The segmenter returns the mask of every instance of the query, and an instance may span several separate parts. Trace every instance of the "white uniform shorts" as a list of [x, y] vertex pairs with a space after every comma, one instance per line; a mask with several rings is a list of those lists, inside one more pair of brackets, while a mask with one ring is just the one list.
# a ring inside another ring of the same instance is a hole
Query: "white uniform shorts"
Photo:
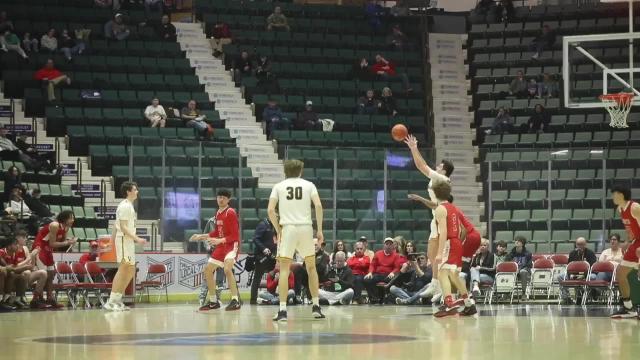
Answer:
[[135, 242], [130, 239], [125, 239], [124, 236], [117, 236], [115, 240], [116, 251], [117, 261], [119, 263], [126, 263], [131, 265], [135, 265]]
[[313, 239], [313, 227], [310, 225], [282, 225], [282, 238], [278, 245], [277, 256], [283, 258], [292, 259], [296, 250], [297, 250], [300, 256], [304, 258], [315, 255], [315, 249]]

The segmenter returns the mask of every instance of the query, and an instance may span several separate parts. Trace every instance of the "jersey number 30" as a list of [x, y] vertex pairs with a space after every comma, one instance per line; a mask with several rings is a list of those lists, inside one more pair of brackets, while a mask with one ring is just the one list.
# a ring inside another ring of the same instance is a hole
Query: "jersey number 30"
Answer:
[[287, 195], [286, 199], [289, 200], [294, 200], [292, 199], [301, 200], [302, 198], [302, 187], [287, 187]]

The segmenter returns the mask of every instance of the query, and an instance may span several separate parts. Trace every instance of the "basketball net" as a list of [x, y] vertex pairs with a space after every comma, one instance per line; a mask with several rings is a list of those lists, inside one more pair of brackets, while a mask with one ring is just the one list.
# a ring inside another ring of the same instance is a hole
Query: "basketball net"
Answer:
[[617, 94], [604, 94], [599, 97], [605, 108], [609, 112], [611, 119], [610, 126], [614, 128], [628, 128], [627, 117], [633, 104], [634, 94], [621, 92]]

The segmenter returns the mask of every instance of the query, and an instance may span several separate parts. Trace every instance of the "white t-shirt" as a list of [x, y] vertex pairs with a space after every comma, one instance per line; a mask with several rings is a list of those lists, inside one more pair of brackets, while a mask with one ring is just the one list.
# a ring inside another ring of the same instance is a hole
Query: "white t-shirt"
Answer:
[[[438, 171], [432, 170], [429, 176], [430, 180], [428, 184], [428, 193], [430, 197], [431, 201], [436, 202], [434, 203], [439, 203], [438, 199], [436, 198], [435, 194], [432, 189], [434, 184], [440, 182], [450, 182], [450, 179], [446, 176], [437, 172]], [[435, 219], [435, 209], [432, 209], [432, 213]]]
[[604, 250], [601, 254], [598, 260], [602, 262], [607, 261], [612, 262], [618, 264], [620, 264], [623, 259], [623, 253], [621, 249], [620, 249], [615, 253], [613, 253], [611, 248], [609, 248]]
[[312, 197], [318, 195], [317, 187], [311, 182], [298, 177], [283, 180], [274, 186], [270, 198], [278, 200], [280, 225], [312, 225], [311, 209]]
[[159, 116], [162, 118], [166, 118], [167, 116], [165, 111], [162, 105], [155, 106], [151, 105], [148, 105], [145, 110], [144, 113], [146, 118], [151, 120], [152, 115], [153, 116]]
[[134, 233], [136, 232], [135, 224], [137, 217], [133, 204], [126, 199], [118, 205], [116, 212], [116, 219], [115, 223], [116, 231], [116, 236], [124, 236], [120, 224], [121, 221], [127, 221], [127, 226], [130, 231]]

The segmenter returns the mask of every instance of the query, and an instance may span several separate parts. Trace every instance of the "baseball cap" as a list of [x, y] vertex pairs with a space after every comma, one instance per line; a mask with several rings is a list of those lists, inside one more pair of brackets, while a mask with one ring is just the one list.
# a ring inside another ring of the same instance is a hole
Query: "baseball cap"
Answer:
[[360, 236], [359, 240], [362, 241], [368, 241], [367, 237], [365, 236]]
[[308, 106], [313, 105], [312, 101], [308, 100], [310, 101], [306, 101], [306, 105]]
[[391, 242], [393, 243], [394, 241], [394, 239], [390, 237], [388, 237], [384, 239], [384, 243]]
[[96, 247], [98, 246], [98, 242], [94, 241], [90, 241], [89, 246], [92, 247]]

